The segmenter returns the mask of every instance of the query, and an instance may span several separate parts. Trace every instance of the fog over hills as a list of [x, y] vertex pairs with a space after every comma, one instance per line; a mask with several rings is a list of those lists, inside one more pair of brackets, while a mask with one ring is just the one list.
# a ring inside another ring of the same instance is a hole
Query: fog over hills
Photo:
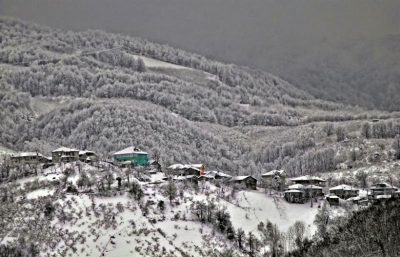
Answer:
[[83, 1], [74, 0], [64, 1], [40, 0], [31, 1], [21, 0], [0, 0], [0, 14], [17, 17], [56, 27], [75, 30], [92, 29], [99, 29], [133, 35], [168, 44], [221, 60], [266, 70], [281, 76], [300, 88], [305, 89], [316, 97], [374, 108], [398, 110], [400, 95], [398, 49], [399, 41], [400, 3], [395, 0], [380, 1], [368, 0], [341, 1], [301, 0], [297, 1], [279, 0], [254, 0], [250, 1], [228, 0], [215, 0], [192, 1], [182, 0], [160, 1], [91, 0]]

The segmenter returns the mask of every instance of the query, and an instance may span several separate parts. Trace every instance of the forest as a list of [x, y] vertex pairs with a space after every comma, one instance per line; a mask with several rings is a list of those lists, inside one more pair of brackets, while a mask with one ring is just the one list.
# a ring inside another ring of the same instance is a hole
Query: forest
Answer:
[[371, 207], [354, 212], [350, 214], [344, 219], [333, 221], [323, 220], [327, 217], [324, 212], [320, 212], [317, 217], [318, 229], [317, 235], [310, 241], [305, 242], [301, 248], [287, 255], [292, 257], [299, 256], [323, 256], [327, 257], [334, 256], [358, 256], [362, 257], [375, 256], [398, 256], [400, 252], [398, 241], [399, 237], [398, 232], [400, 228], [398, 208], [399, 210], [400, 205], [397, 200], [390, 200], [383, 203], [377, 203]]
[[[347, 140], [366, 139], [382, 139], [391, 142], [400, 131], [398, 120], [399, 113], [393, 112], [371, 111], [360, 108], [317, 99], [287, 82], [266, 72], [210, 60], [204, 57], [165, 45], [153, 43], [143, 39], [97, 31], [76, 32], [56, 30], [7, 18], [0, 18], [0, 68], [2, 72], [0, 83], [0, 117], [3, 121], [0, 125], [0, 141], [2, 145], [15, 150], [38, 151], [46, 153], [61, 145], [85, 149], [94, 149], [106, 159], [114, 152], [132, 144], [160, 156], [162, 164], [204, 162], [211, 169], [219, 169], [234, 174], [248, 174], [259, 175], [264, 169], [285, 168], [291, 176], [324, 172], [335, 170], [338, 164], [349, 159], [346, 153], [338, 156], [337, 151]], [[142, 58], [151, 58], [184, 67], [180, 72], [169, 68], [148, 68]]]

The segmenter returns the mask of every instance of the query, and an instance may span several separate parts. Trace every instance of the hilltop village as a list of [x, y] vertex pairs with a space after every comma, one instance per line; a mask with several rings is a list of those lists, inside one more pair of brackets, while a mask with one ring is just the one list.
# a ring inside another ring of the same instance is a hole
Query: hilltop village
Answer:
[[[51, 156], [46, 156], [38, 152], [22, 152], [10, 156], [9, 163], [10, 167], [17, 167], [25, 165], [40, 165], [44, 170], [53, 166], [79, 162], [90, 164], [97, 167], [104, 167], [104, 165], [138, 171], [138, 180], [144, 179], [146, 174], [161, 174], [154, 183], [162, 183], [166, 181], [185, 182], [196, 184], [207, 181], [219, 185], [226, 185], [242, 190], [258, 190], [270, 195], [278, 196], [293, 204], [302, 204], [309, 202], [325, 201], [332, 206], [337, 206], [346, 202], [366, 206], [371, 202], [382, 201], [393, 198], [400, 198], [400, 189], [385, 181], [380, 181], [366, 188], [367, 175], [361, 179], [362, 186], [342, 184], [333, 185], [328, 180], [321, 177], [309, 175], [289, 178], [284, 170], [273, 170], [263, 173], [259, 178], [249, 175], [232, 176], [226, 172], [211, 170], [207, 170], [205, 164], [175, 164], [164, 167], [155, 159], [151, 159], [148, 153], [136, 147], [131, 146], [114, 153], [108, 158], [103, 160], [93, 151], [62, 147], [56, 149], [51, 152]], [[122, 177], [114, 177], [115, 181], [120, 185]]]

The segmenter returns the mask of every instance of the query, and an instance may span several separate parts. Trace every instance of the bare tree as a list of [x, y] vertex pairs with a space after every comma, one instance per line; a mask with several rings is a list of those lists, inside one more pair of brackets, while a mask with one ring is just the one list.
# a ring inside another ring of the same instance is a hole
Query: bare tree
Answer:
[[397, 134], [393, 141], [392, 146], [395, 151], [395, 159], [398, 160], [400, 159], [400, 135], [398, 134]]
[[174, 183], [171, 178], [165, 186], [164, 189], [164, 193], [168, 196], [170, 203], [176, 198], [177, 194], [177, 189], [175, 183]]

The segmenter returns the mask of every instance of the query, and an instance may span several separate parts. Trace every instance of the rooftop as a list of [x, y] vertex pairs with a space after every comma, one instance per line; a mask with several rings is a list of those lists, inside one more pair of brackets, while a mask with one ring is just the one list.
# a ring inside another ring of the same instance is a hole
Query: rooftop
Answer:
[[341, 184], [343, 185], [340, 185], [333, 187], [329, 189], [330, 191], [339, 190], [350, 191], [355, 190], [359, 190], [354, 187], [349, 185]]
[[44, 157], [43, 155], [37, 152], [21, 152], [17, 154], [10, 157], [34, 157], [39, 156]]
[[288, 187], [289, 191], [291, 189], [304, 189], [304, 185], [300, 184], [295, 184]]
[[71, 148], [63, 147], [59, 147], [61, 148], [56, 148], [58, 149], [51, 151], [54, 152], [79, 152], [79, 150]]
[[390, 189], [396, 189], [398, 188], [390, 185], [391, 184], [385, 183], [378, 183], [374, 185], [370, 188], [373, 189], [381, 189], [385, 188]]
[[325, 182], [327, 181], [319, 177], [315, 176], [305, 175], [307, 176], [303, 176], [295, 178], [289, 179], [292, 181], [312, 181]]
[[135, 153], [138, 154], [146, 154], [146, 155], [149, 153], [140, 150], [139, 148], [131, 146], [132, 147], [128, 147], [113, 154], [114, 155], [122, 155]]
[[90, 154], [96, 154], [92, 151], [84, 150], [80, 151], [79, 150], [79, 155]]
[[232, 177], [231, 180], [232, 181], [240, 181], [244, 180], [248, 178], [254, 178], [251, 176], [234, 176], [236, 177]]
[[205, 172], [206, 175], [215, 176], [213, 177], [218, 176], [227, 178], [231, 178], [232, 176], [228, 174], [222, 172], [216, 171], [209, 171]]
[[280, 175], [284, 175], [285, 173], [285, 171], [283, 170], [272, 170], [270, 171], [265, 173], [260, 176], [271, 176]]
[[294, 189], [291, 189], [284, 192], [285, 193], [303, 193], [303, 191]]
[[199, 170], [200, 169], [203, 167], [203, 164], [174, 164], [170, 166], [169, 165], [168, 169], [179, 170], [186, 169], [190, 168]]

